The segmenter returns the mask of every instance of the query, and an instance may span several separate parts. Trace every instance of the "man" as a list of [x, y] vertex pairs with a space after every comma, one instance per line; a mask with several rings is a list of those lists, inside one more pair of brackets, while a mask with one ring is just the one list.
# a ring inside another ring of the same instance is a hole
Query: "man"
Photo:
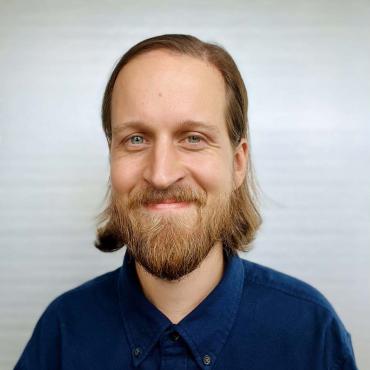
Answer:
[[15, 369], [151, 369], [241, 369], [295, 369], [356, 369], [350, 336], [331, 306], [319, 292], [303, 282], [270, 269], [241, 259], [237, 251], [247, 251], [262, 221], [257, 208], [249, 145], [246, 90], [238, 69], [229, 54], [220, 47], [187, 35], [163, 35], [145, 40], [131, 48], [119, 61], [106, 87], [102, 110], [103, 126], [109, 146], [111, 173], [108, 206], [100, 216], [96, 245], [102, 251], [114, 251], [126, 245], [127, 249], [122, 267], [92, 280], [56, 298], [43, 313]]

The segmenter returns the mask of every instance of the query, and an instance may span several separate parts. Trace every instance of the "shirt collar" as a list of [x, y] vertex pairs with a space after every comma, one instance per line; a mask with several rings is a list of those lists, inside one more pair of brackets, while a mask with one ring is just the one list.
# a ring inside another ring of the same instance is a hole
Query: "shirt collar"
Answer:
[[244, 270], [241, 258], [237, 255], [227, 256], [224, 252], [225, 262], [225, 267], [222, 279], [212, 292], [190, 313], [176, 325], [172, 324], [170, 320], [155, 307], [144, 295], [136, 273], [134, 260], [130, 254], [126, 252], [119, 276], [118, 286], [120, 307], [128, 339], [132, 352], [133, 363], [136, 367], [145, 359], [164, 331], [170, 327], [174, 328], [185, 340], [198, 364], [201, 368], [210, 370], [216, 361], [235, 321], [242, 294], [244, 279]]

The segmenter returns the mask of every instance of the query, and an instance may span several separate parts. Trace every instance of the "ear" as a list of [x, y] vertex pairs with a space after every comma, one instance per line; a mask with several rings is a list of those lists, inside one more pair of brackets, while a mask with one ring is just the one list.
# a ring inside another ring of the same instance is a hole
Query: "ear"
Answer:
[[245, 138], [242, 138], [236, 149], [234, 151], [234, 160], [233, 164], [234, 178], [234, 190], [238, 189], [241, 185], [246, 175], [247, 164], [248, 154], [248, 144]]

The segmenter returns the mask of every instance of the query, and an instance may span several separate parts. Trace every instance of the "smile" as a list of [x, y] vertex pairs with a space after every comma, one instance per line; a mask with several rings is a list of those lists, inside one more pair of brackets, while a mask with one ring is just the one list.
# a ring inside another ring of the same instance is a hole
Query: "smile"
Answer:
[[187, 202], [178, 202], [171, 200], [166, 200], [160, 203], [151, 203], [146, 206], [147, 209], [154, 210], [161, 210], [174, 209], [185, 208], [189, 206], [190, 204]]

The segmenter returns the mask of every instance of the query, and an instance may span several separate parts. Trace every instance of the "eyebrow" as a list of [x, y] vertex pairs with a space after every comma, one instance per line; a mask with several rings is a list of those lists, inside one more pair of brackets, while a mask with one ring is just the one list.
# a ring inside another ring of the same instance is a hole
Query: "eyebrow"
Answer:
[[[190, 120], [185, 120], [176, 123], [176, 130], [187, 129], [198, 129], [200, 128], [205, 130], [216, 134], [220, 132], [217, 126], [200, 121]], [[112, 133], [118, 133], [125, 130], [131, 129], [135, 129], [146, 130], [151, 129], [151, 125], [141, 121], [129, 121], [127, 122], [121, 123], [116, 127], [112, 127]]]

